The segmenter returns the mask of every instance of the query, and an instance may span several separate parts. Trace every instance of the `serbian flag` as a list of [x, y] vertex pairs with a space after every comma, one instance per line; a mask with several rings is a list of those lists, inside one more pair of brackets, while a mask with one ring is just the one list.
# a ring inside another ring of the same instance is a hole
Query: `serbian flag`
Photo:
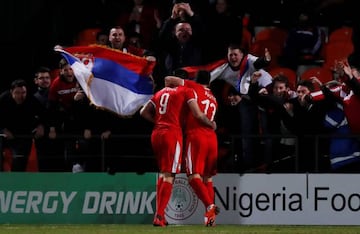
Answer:
[[98, 107], [109, 110], [121, 116], [131, 116], [137, 112], [153, 95], [154, 89], [154, 83], [151, 74], [155, 65], [155, 61], [148, 61], [147, 59], [130, 54], [124, 53], [120, 51], [97, 45], [91, 45], [89, 46], [69, 47], [65, 49], [61, 49], [55, 48], [68, 62], [71, 66], [80, 85], [89, 99], [91, 103]]
[[209, 64], [197, 66], [191, 66], [183, 67], [182, 69], [186, 71], [188, 74], [188, 79], [192, 80], [195, 79], [195, 78], [197, 71], [201, 70], [205, 70], [209, 72], [215, 72], [219, 70], [221, 72], [224, 70], [227, 65], [228, 64], [226, 59], [222, 59], [211, 63]]
[[[205, 70], [210, 72], [211, 79], [210, 82], [212, 82], [216, 79], [222, 79], [226, 81], [235, 87], [237, 91], [243, 94], [247, 94], [250, 82], [251, 76], [256, 70], [252, 64], [259, 58], [248, 53], [242, 60], [240, 64], [238, 78], [235, 85], [233, 78], [228, 76], [222, 77], [223, 72], [230, 66], [226, 59], [219, 60], [209, 64], [201, 66], [194, 66], [182, 67], [183, 70], [187, 71], [189, 79], [194, 79], [197, 71], [200, 70]], [[258, 71], [261, 72], [261, 76], [258, 82], [260, 86], [265, 87], [272, 83], [272, 78], [270, 74], [266, 71], [263, 68]]]

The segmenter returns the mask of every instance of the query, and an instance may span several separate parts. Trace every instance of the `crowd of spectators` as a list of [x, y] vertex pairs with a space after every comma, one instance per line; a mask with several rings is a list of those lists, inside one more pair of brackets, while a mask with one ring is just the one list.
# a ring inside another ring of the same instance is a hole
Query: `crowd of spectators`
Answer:
[[[353, 30], [354, 53], [349, 56], [348, 62], [339, 62], [333, 72], [336, 76], [336, 86], [349, 91], [339, 100], [330, 94], [320, 101], [308, 100], [315, 88], [314, 82], [326, 95], [334, 83], [325, 84], [315, 78], [310, 81], [299, 81], [291, 91], [289, 87], [288, 77], [274, 75], [272, 83], [262, 87], [255, 72], [261, 68], [265, 74], [272, 50], [265, 50], [263, 54], [254, 56], [254, 62], [256, 58], [265, 59], [263, 65], [255, 68], [248, 77], [251, 83], [247, 84], [245, 93], [228, 86], [226, 78], [213, 80], [211, 87], [219, 102], [219, 112], [217, 116], [219, 147], [219, 172], [359, 172], [357, 158], [360, 151], [352, 122], [346, 118], [349, 112], [344, 102], [355, 99], [359, 87], [354, 78], [360, 78], [357, 70], [360, 66], [357, 43], [358, 33], [351, 7], [346, 0], [334, 1], [327, 5], [321, 0], [311, 4], [307, 1], [300, 1], [295, 4], [291, 1], [252, 1], [248, 3], [232, 0], [159, 1], [151, 0], [137, 0], [119, 1], [103, 0], [90, 3], [84, 1], [47, 3], [39, 10], [47, 16], [51, 7], [54, 19], [40, 24], [43, 31], [54, 34], [40, 39], [32, 49], [23, 53], [33, 53], [33, 65], [29, 69], [35, 76], [16, 75], [7, 77], [8, 85], [1, 85], [0, 108], [0, 128], [5, 135], [1, 146], [11, 148], [14, 155], [12, 171], [25, 171], [27, 158], [34, 138], [38, 150], [39, 170], [45, 172], [60, 171], [87, 172], [156, 171], [156, 165], [152, 153], [149, 137], [152, 126], [137, 113], [131, 118], [122, 118], [89, 105], [89, 101], [77, 83], [72, 68], [51, 49], [54, 45], [70, 46], [79, 45], [78, 36], [83, 29], [97, 28], [96, 43], [138, 55], [156, 57], [157, 63], [153, 75], [156, 91], [164, 87], [164, 76], [176, 74], [183, 67], [205, 65], [228, 59], [231, 68], [230, 51], [239, 48], [244, 57], [251, 57], [251, 44], [256, 33], [256, 26], [277, 27], [289, 32], [277, 65], [298, 71], [298, 65], [311, 54], [310, 63], [316, 60], [312, 65], [318, 66], [322, 56], [321, 49], [326, 43], [326, 38], [332, 30], [342, 26], [351, 26]], [[353, 160], [349, 162], [352, 166], [344, 169], [333, 161], [332, 154], [339, 156], [342, 152], [333, 153], [333, 139], [330, 134], [344, 134], [330, 130], [328, 119], [335, 110], [345, 109], [345, 121], [353, 128], [345, 132], [351, 139]], [[252, 106], [252, 116], [243, 108], [245, 102]], [[244, 131], [255, 119], [258, 125], [249, 131]], [[252, 147], [251, 154], [247, 155], [247, 144], [251, 141]], [[323, 139], [314, 136], [324, 133], [330, 135]], [[331, 15], [334, 11], [340, 16], [335, 20]], [[43, 42], [44, 46], [36, 50]], [[251, 34], [250, 41], [246, 34]], [[358, 115], [352, 112], [351, 117]], [[272, 139], [265, 136], [272, 135]]]

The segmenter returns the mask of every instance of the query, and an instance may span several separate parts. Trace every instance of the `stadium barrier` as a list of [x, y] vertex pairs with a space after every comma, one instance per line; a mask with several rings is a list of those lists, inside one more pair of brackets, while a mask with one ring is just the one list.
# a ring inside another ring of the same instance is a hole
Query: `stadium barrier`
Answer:
[[[0, 173], [0, 224], [7, 224], [147, 224], [151, 225], [155, 210], [157, 173], [138, 174], [134, 173], [118, 173], [114, 175], [103, 173], [5, 173]], [[214, 178], [215, 200], [221, 211], [216, 220], [217, 224], [243, 224], [313, 225], [358, 225], [360, 205], [360, 188], [357, 184], [360, 178], [360, 174], [229, 174], [219, 174]], [[185, 174], [179, 174], [174, 183], [173, 192], [166, 210], [166, 218], [170, 224], [203, 224], [204, 208], [188, 184]]]

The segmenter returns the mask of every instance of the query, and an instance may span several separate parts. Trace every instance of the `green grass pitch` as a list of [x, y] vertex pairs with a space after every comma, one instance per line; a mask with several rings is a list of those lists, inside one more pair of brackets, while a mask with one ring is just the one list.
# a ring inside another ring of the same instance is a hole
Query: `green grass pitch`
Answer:
[[0, 234], [115, 234], [128, 233], [132, 234], [145, 233], [154, 233], [159, 234], [163, 233], [182, 234], [194, 234], [208, 233], [231, 234], [237, 233], [246, 234], [265, 234], [269, 233], [276, 234], [290, 234], [294, 233], [301, 234], [320, 234], [324, 233], [329, 234], [341, 234], [360, 233], [360, 226], [303, 226], [293, 225], [289, 226], [273, 225], [222, 225], [220, 224], [214, 227], [207, 227], [200, 225], [170, 225], [167, 227], [154, 227], [150, 224], [146, 225], [117, 225], [113, 224], [105, 225], [98, 224], [90, 225], [76, 225], [72, 224], [66, 225], [30, 225], [8, 224], [2, 224], [0, 227]]

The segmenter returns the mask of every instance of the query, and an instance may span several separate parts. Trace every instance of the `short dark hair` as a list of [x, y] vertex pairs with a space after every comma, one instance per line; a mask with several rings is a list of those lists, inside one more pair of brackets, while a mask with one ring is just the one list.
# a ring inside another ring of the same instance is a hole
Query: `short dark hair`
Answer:
[[280, 74], [278, 74], [274, 76], [272, 82], [273, 83], [277, 82], [282, 83], [283, 83], [287, 86], [285, 87], [289, 87], [289, 82], [288, 77], [284, 76], [286, 75]]
[[211, 76], [209, 71], [205, 70], [198, 70], [195, 77], [195, 81], [200, 84], [209, 85]]
[[247, 54], [248, 52], [246, 49], [239, 44], [237, 43], [229, 43], [228, 45], [228, 49], [235, 50], [235, 49], [239, 49], [243, 54]]
[[21, 79], [17, 79], [15, 80], [11, 83], [10, 88], [12, 90], [18, 87], [25, 87], [23, 86], [27, 87], [27, 84], [25, 80]]
[[172, 75], [183, 79], [188, 79], [189, 77], [189, 75], [187, 71], [181, 68], [177, 68], [179, 69], [175, 69], [172, 73]]
[[47, 67], [43, 66], [41, 66], [36, 70], [35, 74], [35, 78], [37, 78], [38, 74], [41, 73], [47, 73], [45, 72], [50, 73], [51, 73], [51, 69]]
[[298, 80], [297, 86], [301, 86], [299, 85], [307, 87], [310, 91], [314, 91], [315, 89], [313, 82], [310, 80], [300, 80], [299, 82]]

